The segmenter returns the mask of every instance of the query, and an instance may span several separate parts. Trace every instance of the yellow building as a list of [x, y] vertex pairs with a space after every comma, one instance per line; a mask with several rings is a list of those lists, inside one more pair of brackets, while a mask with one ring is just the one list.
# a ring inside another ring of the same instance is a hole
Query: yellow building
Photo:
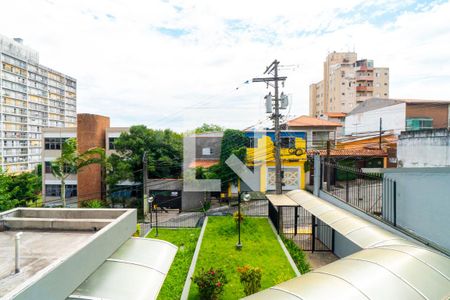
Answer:
[[[285, 191], [305, 188], [305, 173], [304, 166], [307, 159], [306, 150], [306, 141], [304, 132], [292, 131], [281, 131], [281, 156], [283, 179], [282, 177], [283, 187], [283, 191]], [[264, 132], [248, 132], [248, 136], [252, 140], [251, 147], [247, 148], [247, 166], [253, 169], [253, 172], [259, 176], [259, 191], [263, 192], [275, 190], [275, 160], [274, 131], [266, 131]], [[242, 181], [240, 185], [246, 185]]]

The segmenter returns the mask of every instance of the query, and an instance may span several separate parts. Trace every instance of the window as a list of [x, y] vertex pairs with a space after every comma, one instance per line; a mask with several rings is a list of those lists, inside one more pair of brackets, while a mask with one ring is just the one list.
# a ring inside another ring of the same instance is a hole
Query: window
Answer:
[[[65, 166], [63, 172], [67, 174], [75, 174], [77, 173], [75, 168], [69, 166]], [[52, 163], [50, 161], [46, 161], [45, 164], [45, 173], [50, 174], [52, 173], [52, 166], [51, 168]]]
[[387, 86], [387, 83], [384, 83], [385, 86]]
[[[48, 197], [60, 197], [61, 195], [61, 185], [57, 184], [46, 184], [45, 187], [45, 195]], [[66, 197], [66, 198], [75, 197], [77, 196], [77, 185], [65, 185], [66, 193], [65, 191]]]
[[47, 161], [45, 163], [45, 172], [46, 174], [50, 174], [52, 173], [51, 168], [51, 162]]
[[66, 138], [45, 138], [45, 150], [61, 150], [62, 144], [68, 139]]
[[115, 149], [115, 144], [114, 144], [117, 138], [115, 137], [109, 137], [108, 141], [109, 145], [109, 149], [111, 150], [115, 150], [116, 148]]
[[208, 148], [202, 148], [202, 155], [212, 155], [212, 153], [211, 148], [207, 147]]
[[406, 130], [415, 130], [428, 129], [432, 129], [433, 127], [433, 119], [431, 118], [409, 118], [407, 119], [406, 120]]
[[295, 137], [281, 137], [281, 148], [295, 148]]
[[248, 142], [247, 147], [250, 148], [257, 148], [257, 139], [253, 137], [249, 137], [248, 140]]
[[375, 73], [376, 78], [377, 77], [380, 77], [380, 73]]

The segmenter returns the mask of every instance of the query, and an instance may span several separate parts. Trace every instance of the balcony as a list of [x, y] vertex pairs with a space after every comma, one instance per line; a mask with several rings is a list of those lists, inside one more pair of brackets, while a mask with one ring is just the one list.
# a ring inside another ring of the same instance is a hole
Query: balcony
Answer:
[[358, 76], [357, 74], [356, 79], [357, 82], [366, 81], [371, 81], [375, 80], [373, 78], [373, 76]]
[[359, 92], [372, 92], [373, 90], [373, 86], [356, 86], [356, 91]]

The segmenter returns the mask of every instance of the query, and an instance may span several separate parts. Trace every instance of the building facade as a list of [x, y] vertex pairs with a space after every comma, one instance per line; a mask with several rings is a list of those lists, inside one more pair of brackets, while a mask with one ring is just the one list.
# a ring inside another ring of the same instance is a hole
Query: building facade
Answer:
[[346, 113], [352, 110], [357, 104], [362, 102], [371, 97], [389, 98], [389, 69], [384, 67], [374, 67], [374, 61], [366, 59], [358, 60], [356, 52], [333, 52], [328, 55], [324, 63], [323, 70], [323, 79], [316, 83], [310, 85], [309, 101], [310, 105], [310, 116], [318, 117], [330, 112], [341, 113]]
[[[49, 206], [55, 206], [60, 204], [61, 194], [61, 187], [60, 180], [53, 176], [51, 169], [51, 162], [60, 157], [62, 144], [69, 138], [77, 138], [78, 148], [78, 152], [83, 152], [91, 148], [96, 147], [104, 148], [109, 156], [114, 150], [114, 140], [123, 132], [128, 129], [120, 127], [119, 128], [111, 127], [109, 118], [103, 116], [88, 114], [78, 114], [77, 118], [78, 126], [69, 128], [57, 128], [55, 127], [43, 129], [42, 143], [44, 146], [42, 153], [42, 176], [43, 180], [42, 185], [42, 191], [43, 203]], [[106, 187], [101, 166], [95, 164], [86, 167], [77, 173], [70, 174], [66, 181], [66, 200], [69, 205], [76, 206], [78, 202], [91, 199], [105, 199], [106, 191]]]
[[[305, 177], [305, 172], [304, 165], [307, 159], [306, 150], [306, 132], [302, 131], [286, 130], [282, 130], [280, 134], [281, 149], [280, 153], [282, 166], [282, 182], [284, 191], [300, 189], [304, 189], [306, 184]], [[274, 149], [275, 133], [272, 129], [268, 131], [246, 131], [245, 133], [250, 141], [247, 151], [247, 166], [253, 169], [253, 172], [258, 175], [259, 179], [258, 188], [260, 192], [275, 191], [275, 164]], [[250, 190], [244, 183], [240, 181], [239, 189]]]
[[76, 79], [39, 64], [39, 56], [38, 52], [22, 44], [22, 39], [10, 39], [0, 35], [0, 61], [1, 65], [0, 74], [0, 143], [1, 169], [10, 172], [20, 172], [34, 169], [41, 160], [42, 142], [42, 129], [48, 127], [56, 127], [60, 128], [76, 126], [76, 90], [77, 86]]
[[403, 131], [439, 128], [449, 128], [449, 109], [450, 101], [435, 101], [411, 99], [393, 99], [371, 98], [362, 103], [348, 113], [345, 119], [345, 135], [357, 135], [380, 131], [380, 118], [382, 123], [381, 128], [383, 131], [392, 130], [396, 135]]

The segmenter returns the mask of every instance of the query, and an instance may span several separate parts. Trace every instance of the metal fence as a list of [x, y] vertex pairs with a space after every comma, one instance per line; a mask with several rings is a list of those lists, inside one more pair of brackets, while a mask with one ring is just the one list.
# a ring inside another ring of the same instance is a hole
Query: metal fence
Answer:
[[269, 202], [269, 217], [279, 234], [295, 242], [300, 249], [307, 251], [330, 251], [333, 249], [334, 241], [334, 230], [302, 207], [300, 206], [275, 206]]
[[368, 173], [364, 172], [359, 169], [343, 166], [333, 163], [324, 162], [321, 174], [321, 185], [322, 189], [343, 201], [366, 212], [377, 216], [381, 216], [382, 212], [383, 182], [382, 174], [376, 173]]
[[[152, 210], [148, 217], [148, 221], [144, 226], [164, 228], [188, 228], [201, 227], [206, 216], [224, 216], [231, 215], [238, 211], [238, 202], [230, 202], [219, 207], [213, 208], [206, 211], [186, 212], [180, 212], [177, 210], [157, 208]], [[264, 199], [260, 200], [255, 200], [245, 203], [241, 203], [241, 210], [244, 215], [256, 217], [268, 217], [268, 200]]]

